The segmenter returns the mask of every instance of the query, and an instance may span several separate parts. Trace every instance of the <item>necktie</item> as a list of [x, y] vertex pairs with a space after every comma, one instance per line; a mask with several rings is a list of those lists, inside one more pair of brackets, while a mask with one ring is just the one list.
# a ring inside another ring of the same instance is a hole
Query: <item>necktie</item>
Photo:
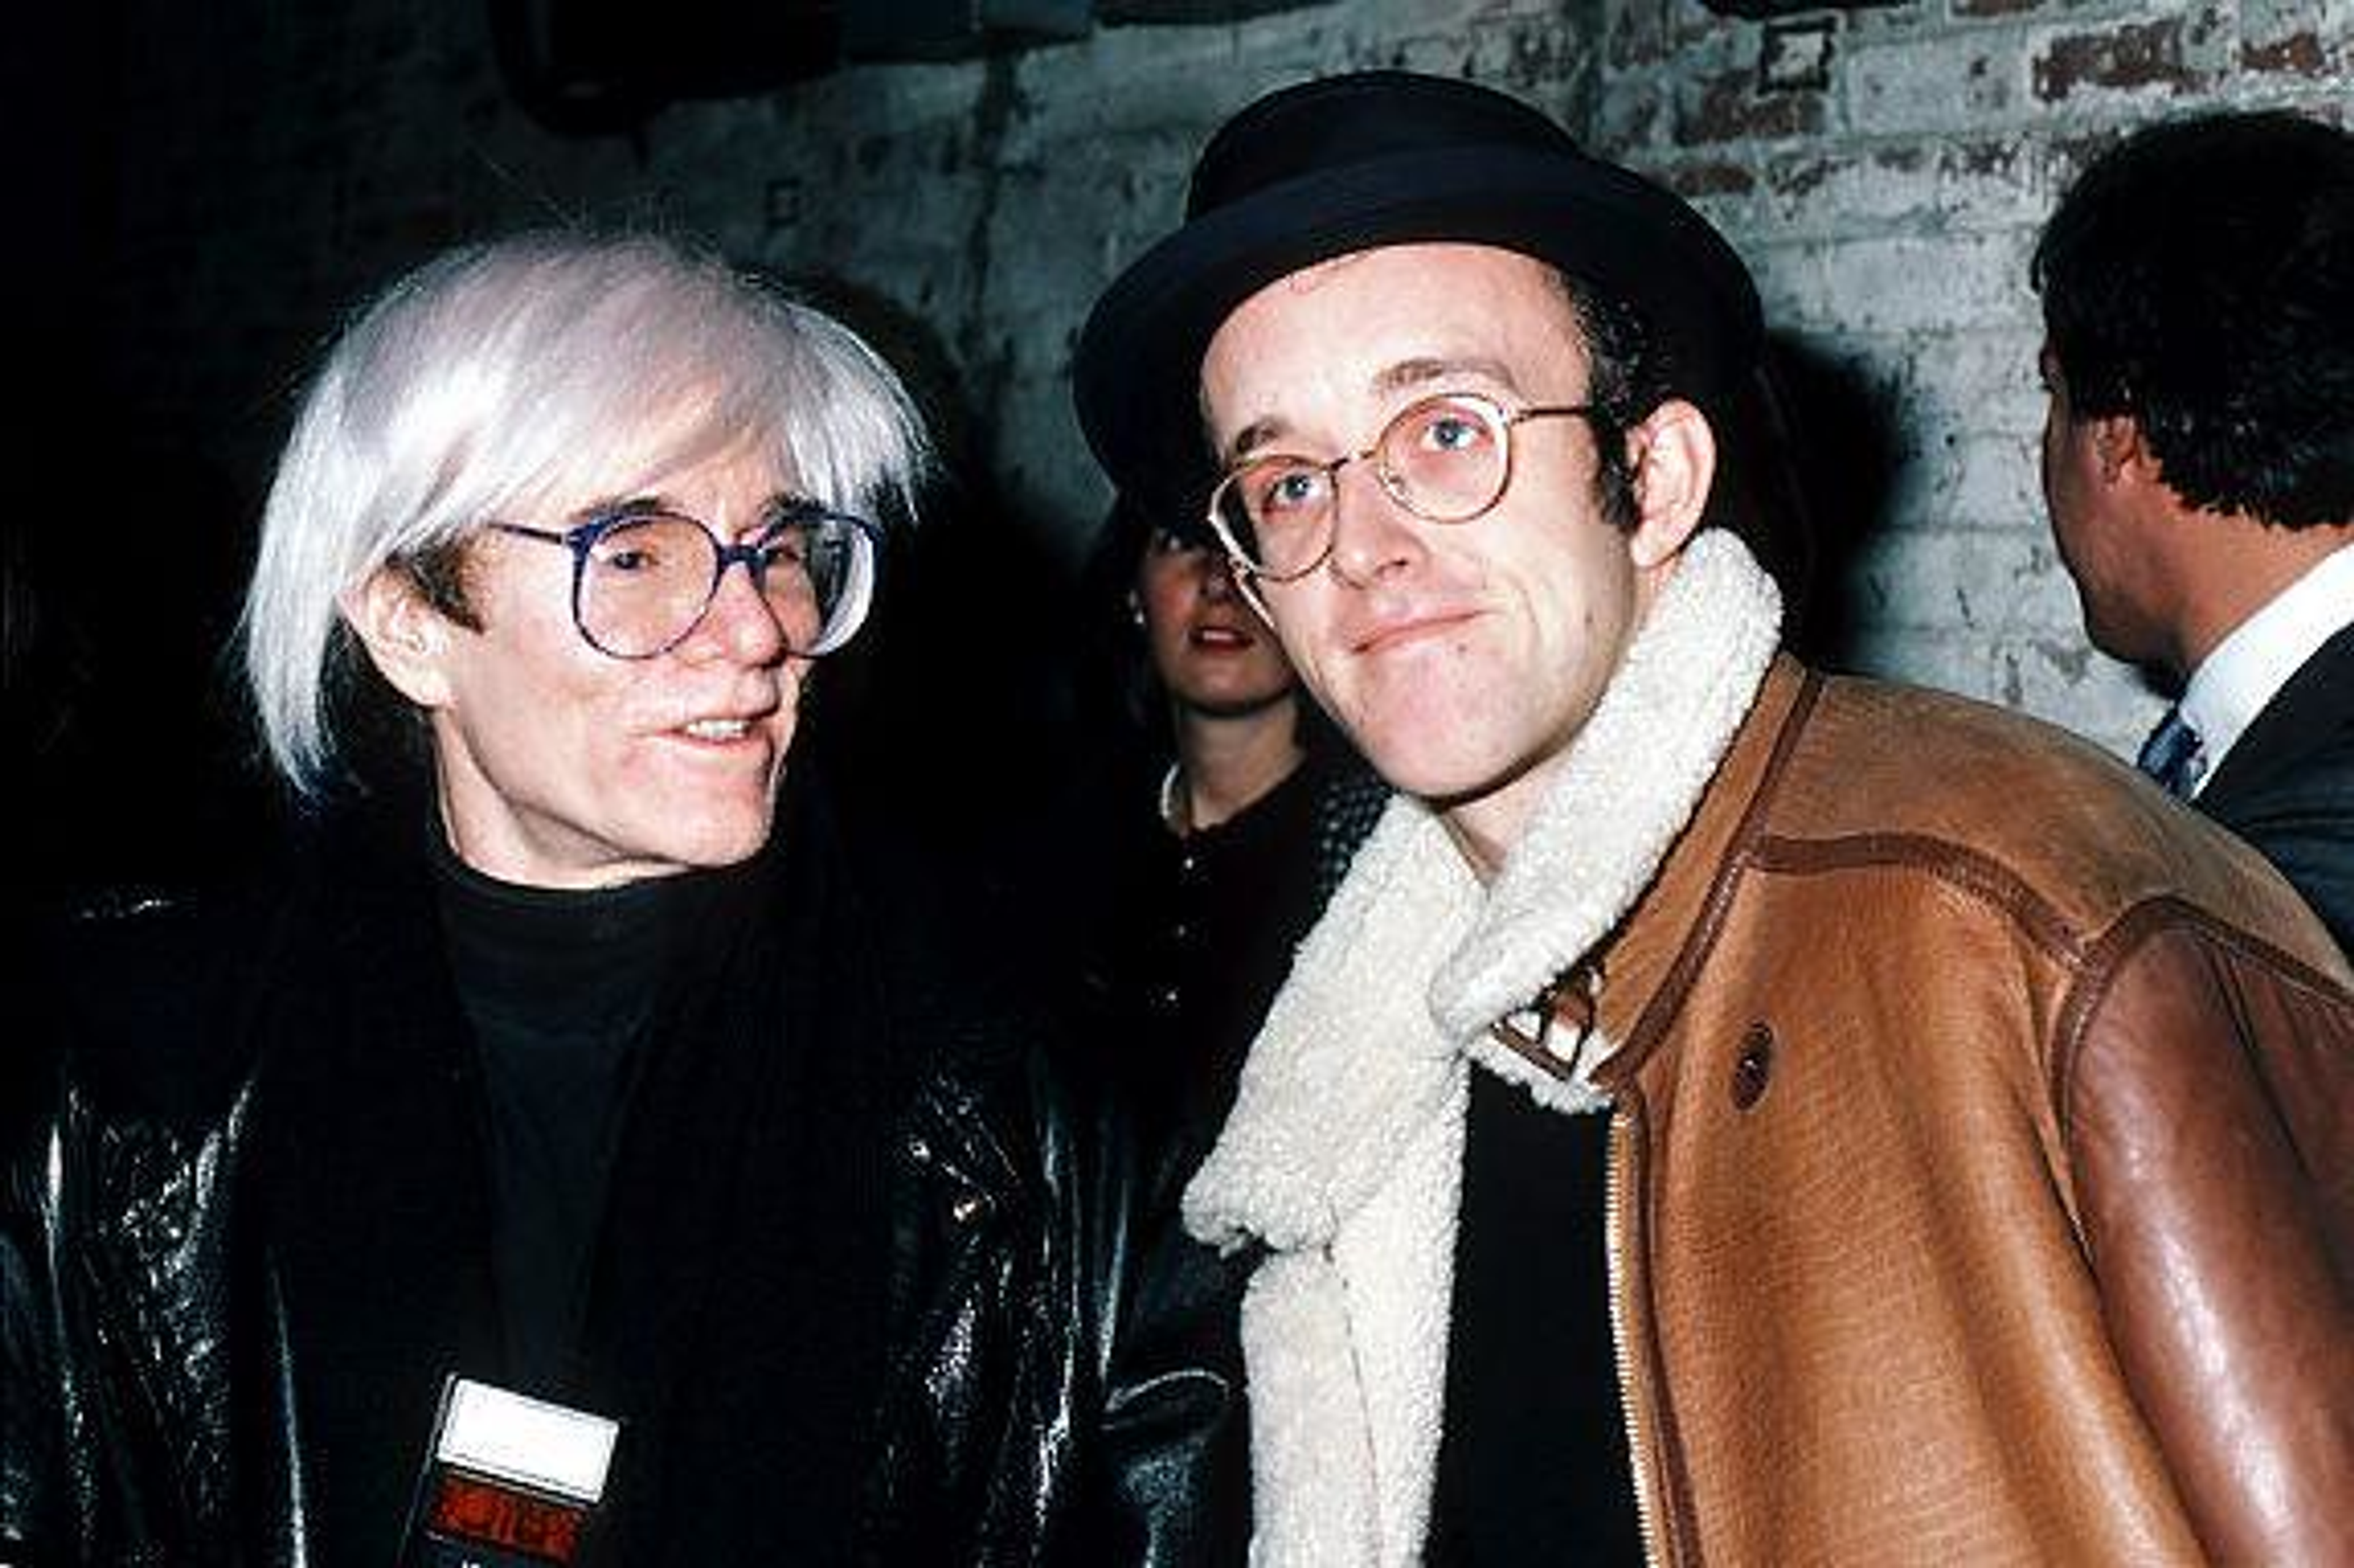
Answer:
[[2170, 708], [2142, 746], [2136, 765], [2176, 798], [2187, 798], [2198, 776], [2201, 745], [2198, 733], [2185, 721], [2179, 707]]

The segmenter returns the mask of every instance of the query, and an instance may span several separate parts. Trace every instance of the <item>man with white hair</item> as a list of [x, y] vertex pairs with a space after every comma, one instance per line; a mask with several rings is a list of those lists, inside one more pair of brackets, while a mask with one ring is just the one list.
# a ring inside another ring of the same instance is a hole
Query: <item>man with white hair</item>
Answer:
[[[56, 1075], [0, 1097], [0, 1560], [31, 1563], [1030, 1563], [1154, 1543], [1183, 1420], [1112, 1447], [1106, 1367], [1132, 1259], [1114, 1128], [1046, 1070], [1025, 1031], [960, 997], [956, 1017], [922, 1016], [885, 959], [872, 881], [791, 757], [811, 685], [866, 616], [885, 516], [907, 512], [926, 442], [899, 378], [842, 323], [703, 253], [654, 236], [541, 232], [447, 252], [396, 281], [352, 322], [305, 396], [274, 480], [246, 607], [244, 663], [270, 753], [305, 807], [297, 853], [237, 893], [140, 899], [80, 919], [10, 984], [10, 1070], [54, 1062]], [[1121, 1453], [1159, 1483], [1112, 1495]]]

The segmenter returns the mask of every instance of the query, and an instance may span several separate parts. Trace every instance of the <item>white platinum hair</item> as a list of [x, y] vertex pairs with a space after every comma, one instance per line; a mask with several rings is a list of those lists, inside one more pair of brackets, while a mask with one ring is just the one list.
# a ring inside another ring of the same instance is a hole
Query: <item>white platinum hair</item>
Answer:
[[744, 450], [770, 450], [805, 499], [875, 520], [913, 514], [913, 492], [929, 458], [920, 418], [900, 377], [848, 327], [710, 257], [653, 235], [594, 236], [547, 230], [449, 252], [394, 283], [343, 332], [302, 401], [270, 493], [241, 630], [249, 687], [272, 761], [300, 794], [319, 793], [335, 764], [334, 699], [365, 656], [342, 614], [341, 601], [382, 568], [455, 547], [491, 521], [610, 496], [616, 482], [642, 482]]

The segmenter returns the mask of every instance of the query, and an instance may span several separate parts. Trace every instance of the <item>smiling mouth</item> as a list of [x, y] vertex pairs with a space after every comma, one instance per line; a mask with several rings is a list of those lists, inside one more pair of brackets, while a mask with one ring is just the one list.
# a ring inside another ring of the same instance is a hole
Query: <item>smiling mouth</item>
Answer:
[[1472, 618], [1469, 613], [1444, 612], [1380, 625], [1356, 640], [1352, 651], [1362, 656], [1373, 655], [1449, 633]]
[[693, 721], [682, 726], [682, 732], [692, 738], [709, 741], [730, 741], [742, 738], [751, 728], [749, 722], [742, 719], [707, 718]]
[[1224, 650], [1247, 648], [1255, 641], [1247, 634], [1234, 628], [1214, 625], [1196, 628], [1190, 637], [1194, 645]]

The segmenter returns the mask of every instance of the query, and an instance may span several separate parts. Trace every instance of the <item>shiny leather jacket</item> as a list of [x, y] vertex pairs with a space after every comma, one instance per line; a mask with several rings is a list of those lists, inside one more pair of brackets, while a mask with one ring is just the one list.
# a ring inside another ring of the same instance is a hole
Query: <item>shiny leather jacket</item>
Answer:
[[[198, 1051], [154, 1051], [154, 1044], [250, 1035], [294, 996], [358, 985], [368, 1033], [412, 991], [395, 927], [377, 921], [362, 940], [319, 940], [399, 980], [291, 971], [285, 958], [333, 924], [311, 909], [293, 936], [221, 911], [154, 904], [81, 923], [70, 960], [115, 1033], [141, 1043], [137, 1078], [71, 1036], [44, 1060], [13, 1049], [0, 1220], [0, 1562], [294, 1564], [389, 1558], [322, 1521], [353, 1501], [318, 1450], [340, 1386], [373, 1376], [371, 1335], [429, 1335], [438, 1298], [357, 1305], [366, 1327], [322, 1351], [292, 1301], [334, 1287], [335, 1266], [307, 1264], [302, 1239], [257, 1224], [250, 1172], [277, 1159], [286, 1115], [249, 1056], [219, 1070]], [[1119, 1115], [1034, 1048], [942, 1051], [911, 1075], [876, 1126], [888, 1139], [886, 1340], [861, 1497], [824, 1497], [817, 1508], [858, 1521], [854, 1561], [930, 1564], [1223, 1561], [1243, 1529], [1239, 1447], [1238, 1373], [1227, 1323], [1235, 1276], [1204, 1252], [1140, 1216], [1172, 1177], [1146, 1169]], [[614, 1555], [631, 1563], [767, 1554], [740, 1536], [694, 1537], [686, 1514], [737, 1503], [802, 1506], [790, 1467], [731, 1451], [725, 1403], [701, 1427], [673, 1426], [667, 1452], [713, 1455], [718, 1480], [664, 1477], [664, 1520]], [[767, 1319], [756, 1298], [745, 1342], [679, 1361], [715, 1403], [758, 1376], [759, 1345], [797, 1333], [795, 1321]], [[364, 1223], [334, 1223], [331, 1247], [398, 1250], [437, 1232], [433, 1205], [353, 1202]], [[390, 1105], [384, 1116], [415, 1145], [431, 1141], [431, 1124]], [[720, 1248], [722, 1289], [760, 1266]], [[855, 1118], [854, 1096], [825, 1088], [827, 1116]], [[366, 1054], [353, 1052], [334, 1070], [366, 1073]], [[391, 1081], [349, 1091], [398, 1099]]]

